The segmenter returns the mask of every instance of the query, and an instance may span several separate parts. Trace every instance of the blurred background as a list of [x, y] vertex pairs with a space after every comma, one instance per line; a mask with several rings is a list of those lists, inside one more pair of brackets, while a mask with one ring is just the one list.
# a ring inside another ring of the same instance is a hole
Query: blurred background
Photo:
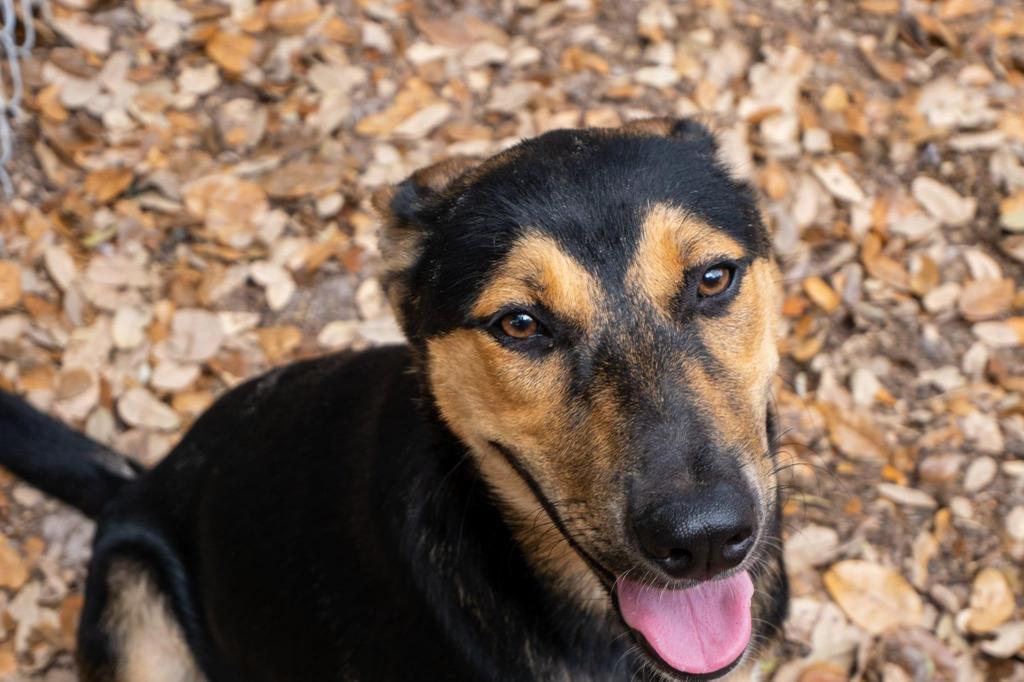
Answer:
[[[1024, 5], [1007, 0], [730, 1], [529, 0], [471, 3], [353, 0], [133, 0], [51, 0], [31, 11], [35, 36], [26, 34], [26, 4], [7, 37], [36, 45], [18, 60], [21, 88], [12, 80], [13, 60], [0, 65], [7, 101], [22, 93], [9, 150], [10, 196], [0, 198], [0, 385], [147, 464], [158, 462], [198, 414], [226, 389], [274, 365], [324, 351], [400, 341], [375, 276], [378, 260], [369, 192], [435, 160], [454, 154], [489, 155], [523, 138], [557, 127], [610, 126], [648, 115], [701, 115], [716, 124], [727, 159], [759, 189], [785, 281], [783, 359], [776, 399], [784, 432], [787, 550], [794, 595], [784, 648], [765, 666], [770, 678], [786, 681], [1024, 680], [1024, 349]], [[92, 526], [0, 470], [0, 680], [73, 681], [70, 656]]]

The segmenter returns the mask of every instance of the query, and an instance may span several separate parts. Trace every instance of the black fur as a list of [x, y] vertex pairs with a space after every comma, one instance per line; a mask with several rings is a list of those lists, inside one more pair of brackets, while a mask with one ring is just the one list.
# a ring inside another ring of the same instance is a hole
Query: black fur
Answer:
[[[769, 245], [749, 188], [733, 182], [714, 160], [714, 139], [701, 127], [681, 122], [668, 137], [560, 130], [523, 143], [507, 157], [467, 172], [447, 188], [425, 188], [411, 180], [400, 185], [390, 203], [395, 215], [424, 229], [423, 253], [406, 279], [411, 293], [402, 313], [411, 344], [296, 363], [243, 384], [222, 397], [197, 421], [174, 451], [153, 470], [134, 480], [113, 454], [8, 395], [0, 394], [0, 464], [99, 520], [79, 637], [79, 656], [87, 679], [110, 680], [119, 655], [103, 620], [109, 597], [106, 574], [113, 562], [126, 558], [144, 567], [164, 594], [200, 667], [211, 682], [434, 680], [605, 680], [662, 679], [650, 658], [636, 647], [613, 609], [596, 616], [533, 571], [465, 447], [445, 426], [423, 381], [422, 353], [427, 339], [454, 328], [477, 325], [467, 312], [478, 286], [526, 226], [546, 231], [606, 278], [621, 279], [633, 248], [638, 213], [657, 201], [683, 206], [739, 240], [753, 257], [766, 255]], [[785, 614], [785, 578], [764, 578], [771, 605], [756, 635], [770, 638]], [[573, 381], [585, 392], [589, 364], [602, 364], [600, 347], [577, 364]], [[773, 546], [751, 572], [781, 572], [781, 556]], [[518, 467], [542, 503], [542, 488]], [[557, 509], [546, 508], [557, 525]]]

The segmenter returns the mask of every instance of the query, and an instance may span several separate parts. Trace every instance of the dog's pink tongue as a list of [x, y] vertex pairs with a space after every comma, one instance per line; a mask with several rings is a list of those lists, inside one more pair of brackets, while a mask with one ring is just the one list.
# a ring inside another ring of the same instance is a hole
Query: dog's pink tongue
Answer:
[[642, 634], [648, 643], [665, 663], [680, 671], [693, 674], [705, 674], [715, 672], [734, 662], [747, 647], [751, 634], [751, 618], [750, 605], [754, 587], [748, 573], [742, 572], [724, 580], [706, 582], [685, 590], [666, 590], [641, 585], [630, 580], [620, 580], [617, 585], [620, 610], [627, 624]]

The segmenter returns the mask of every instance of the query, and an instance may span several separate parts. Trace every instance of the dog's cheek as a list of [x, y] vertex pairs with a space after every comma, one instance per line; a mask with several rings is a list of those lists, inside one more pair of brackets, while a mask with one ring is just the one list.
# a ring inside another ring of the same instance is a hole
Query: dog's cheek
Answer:
[[701, 336], [705, 346], [724, 369], [725, 376], [710, 377], [706, 375], [697, 377], [696, 385], [706, 387], [700, 392], [714, 408], [716, 421], [729, 429], [723, 435], [737, 446], [759, 444], [761, 449], [767, 446], [764, 427], [771, 380], [778, 366], [776, 297], [771, 264], [767, 259], [758, 259], [751, 264], [739, 294], [732, 303], [728, 314], [722, 317], [706, 319], [701, 323]]
[[613, 511], [623, 495], [614, 485], [623, 479], [625, 463], [623, 412], [611, 390], [595, 393], [586, 406], [574, 405], [568, 395], [569, 373], [565, 358], [555, 354], [540, 360], [505, 349], [479, 332], [460, 330], [427, 342], [431, 387], [441, 416], [454, 432], [481, 457], [495, 456], [487, 443], [497, 441], [511, 451], [542, 488], [546, 497], [553, 502], [585, 500], [596, 509]]
[[[572, 409], [567, 397], [568, 371], [565, 360], [555, 355], [540, 361], [505, 350], [478, 332], [461, 330], [427, 342], [432, 393], [442, 416], [454, 433], [472, 449], [487, 480], [522, 519], [535, 519], [544, 512], [521, 477], [490, 444], [496, 442], [507, 448], [539, 487], [546, 500], [557, 507], [569, 532], [586, 546], [594, 544], [591, 529], [616, 527], [614, 514], [622, 506], [622, 491], [616, 490], [614, 482], [622, 479], [614, 455], [618, 418], [616, 409], [610, 402], [582, 417]], [[577, 561], [565, 561], [574, 574], [582, 570]], [[550, 538], [543, 544], [546, 555], [553, 548]]]
[[427, 341], [431, 388], [442, 416], [456, 434], [473, 447], [489, 441], [496, 441], [525, 457], [542, 459], [553, 438], [567, 430], [565, 404], [565, 369], [563, 359], [554, 355], [544, 359], [536, 359], [506, 349], [485, 334], [474, 330], [458, 330]]

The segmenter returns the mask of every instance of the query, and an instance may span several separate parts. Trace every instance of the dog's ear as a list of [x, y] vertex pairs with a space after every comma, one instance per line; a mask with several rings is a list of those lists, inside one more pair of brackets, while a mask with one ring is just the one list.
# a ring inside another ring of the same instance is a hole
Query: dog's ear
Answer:
[[418, 170], [401, 183], [384, 187], [376, 191], [372, 198], [373, 206], [386, 226], [394, 219], [409, 221], [415, 220], [419, 212], [443, 194], [459, 178], [469, 170], [479, 165], [479, 160], [461, 156], [444, 160]]
[[659, 136], [677, 138], [704, 146], [712, 153], [716, 153], [718, 146], [710, 121], [699, 120], [694, 118], [685, 118], [657, 117], [631, 121], [621, 126], [620, 130], [630, 134]]
[[430, 209], [452, 190], [458, 180], [479, 164], [479, 160], [466, 157], [453, 157], [418, 170], [401, 183], [379, 189], [373, 194], [372, 203], [380, 219], [379, 245], [383, 269], [381, 280], [398, 321], [405, 327], [405, 309], [409, 298], [408, 280], [411, 270], [420, 258], [430, 225], [425, 218]]
[[702, 116], [694, 118], [676, 118], [666, 117], [641, 119], [625, 123], [619, 130], [626, 134], [663, 137], [681, 140], [685, 142], [705, 159], [713, 162], [735, 180], [741, 182], [747, 177], [747, 169], [742, 167], [748, 165], [729, 154], [728, 145], [721, 144], [721, 140], [725, 138], [725, 131], [718, 127], [712, 119]]

